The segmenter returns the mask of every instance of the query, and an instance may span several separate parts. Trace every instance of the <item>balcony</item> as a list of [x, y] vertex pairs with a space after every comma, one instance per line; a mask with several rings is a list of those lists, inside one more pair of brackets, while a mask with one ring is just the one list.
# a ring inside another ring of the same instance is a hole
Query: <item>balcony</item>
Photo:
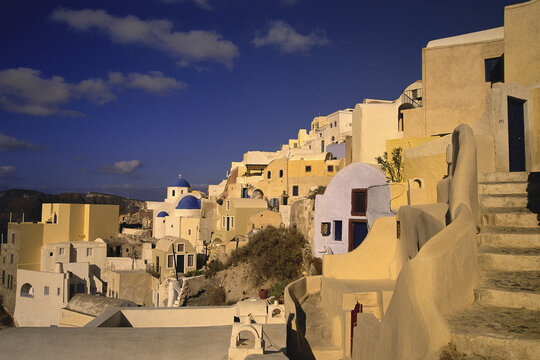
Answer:
[[161, 273], [161, 266], [157, 266], [154, 264], [147, 264], [146, 267], [146, 272], [147, 272], [151, 275], [157, 278], [159, 278]]

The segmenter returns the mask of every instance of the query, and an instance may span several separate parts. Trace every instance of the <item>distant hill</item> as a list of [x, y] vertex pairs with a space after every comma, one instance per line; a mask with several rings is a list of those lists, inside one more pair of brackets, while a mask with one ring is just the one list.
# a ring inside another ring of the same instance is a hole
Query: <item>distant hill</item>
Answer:
[[11, 212], [13, 221], [21, 221], [23, 212], [25, 221], [41, 221], [41, 207], [43, 203], [67, 203], [90, 204], [110, 204], [119, 205], [120, 214], [132, 214], [147, 208], [145, 201], [130, 199], [119, 196], [92, 192], [86, 194], [76, 193], [64, 193], [53, 195], [31, 190], [15, 189], [8, 189], [10, 190], [0, 191], [0, 230], [6, 237], [7, 226]]

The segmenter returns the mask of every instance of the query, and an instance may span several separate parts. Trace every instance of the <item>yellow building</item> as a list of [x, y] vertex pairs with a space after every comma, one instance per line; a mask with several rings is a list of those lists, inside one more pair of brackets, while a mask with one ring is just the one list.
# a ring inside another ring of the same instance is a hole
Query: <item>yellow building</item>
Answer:
[[155, 272], [158, 278], [162, 281], [167, 278], [174, 277], [176, 273], [182, 275], [190, 271], [196, 270], [197, 264], [197, 258], [195, 249], [187, 239], [168, 237], [160, 239], [157, 243], [156, 246], [152, 251], [152, 258]]
[[333, 159], [330, 153], [318, 153], [316, 154], [305, 154], [293, 156], [289, 158], [278, 159], [271, 162], [266, 169], [263, 180], [253, 184], [252, 193], [259, 192], [272, 203], [279, 203], [281, 205], [287, 205], [293, 202], [299, 198], [307, 196], [313, 190], [320, 186], [326, 186], [334, 175], [344, 166], [344, 159], [338, 160]]
[[248, 239], [247, 235], [248, 223], [252, 215], [267, 209], [267, 204], [266, 200], [260, 199], [247, 199], [238, 198], [234, 199], [225, 199], [219, 209], [220, 216], [221, 218], [219, 222], [218, 227], [212, 236], [212, 252], [221, 252], [229, 256], [231, 251], [247, 243]]
[[41, 263], [41, 247], [47, 244], [63, 242], [84, 241], [92, 241], [99, 237], [110, 237], [118, 234], [118, 227], [119, 209], [118, 205], [76, 204], [49, 204], [42, 204], [42, 217], [41, 222], [34, 223], [28, 222], [12, 222], [8, 223], [7, 237], [1, 245], [2, 261], [0, 265], [1, 276], [0, 281], [0, 294], [4, 296], [6, 308], [13, 313], [14, 309], [17, 269], [40, 271]]
[[408, 109], [421, 108], [422, 104], [422, 81], [417, 81], [407, 87], [398, 98], [392, 101], [382, 100], [366, 99], [361, 103], [355, 106], [352, 116], [352, 138], [351, 161], [372, 164], [376, 164], [376, 157], [381, 156], [386, 150], [386, 140], [401, 138], [404, 136], [404, 128], [403, 115]]
[[447, 166], [444, 161], [451, 153], [451, 138], [448, 134], [460, 123], [469, 124], [474, 132], [477, 145], [478, 172], [536, 171], [540, 169], [540, 49], [540, 1], [535, 0], [505, 7], [504, 27], [497, 28], [430, 41], [422, 51], [423, 103], [421, 107], [403, 111], [404, 136], [402, 140], [388, 142], [388, 150], [396, 146], [404, 147], [404, 165], [405, 181], [417, 178], [424, 179], [429, 203], [436, 200], [436, 182], [447, 174]]

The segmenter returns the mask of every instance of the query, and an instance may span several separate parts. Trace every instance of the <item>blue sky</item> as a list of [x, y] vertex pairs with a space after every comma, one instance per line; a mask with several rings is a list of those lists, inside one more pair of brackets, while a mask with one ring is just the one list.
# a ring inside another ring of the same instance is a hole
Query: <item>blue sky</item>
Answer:
[[243, 153], [250, 150], [275, 151], [301, 128], [307, 128], [313, 117], [350, 107], [366, 98], [395, 99], [406, 86], [421, 78], [421, 50], [429, 40], [502, 26], [504, 21], [504, 7], [520, 1], [478, 0], [470, 1], [390, 1], [368, 2], [352, 0], [191, 0], [35, 1], [20, 0], [0, 2], [0, 189], [25, 188], [51, 193], [96, 191], [150, 200], [165, 198], [165, 188], [180, 172], [196, 189], [220, 182], [233, 161], [240, 161]]

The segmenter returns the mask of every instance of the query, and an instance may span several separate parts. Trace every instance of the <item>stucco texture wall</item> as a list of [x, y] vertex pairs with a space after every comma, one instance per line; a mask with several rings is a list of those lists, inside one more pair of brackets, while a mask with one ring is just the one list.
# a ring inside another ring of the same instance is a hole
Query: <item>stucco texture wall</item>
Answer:
[[421, 108], [408, 109], [403, 111], [404, 137], [409, 138], [421, 137], [426, 136], [425, 130], [425, 125], [424, 108], [420, 107]]
[[58, 327], [83, 327], [95, 318], [95, 317], [66, 309], [61, 309], [60, 314], [60, 318], [59, 322]]
[[391, 103], [357, 104], [353, 112], [353, 146], [352, 161], [372, 164], [376, 163], [375, 157], [382, 155], [386, 148], [386, 140], [391, 139], [400, 138], [403, 136], [403, 132], [398, 131], [398, 112], [399, 102]]
[[[18, 325], [23, 327], [28, 326], [38, 326], [47, 327], [53, 325], [58, 325], [59, 319], [59, 312], [64, 304], [64, 274], [60, 273], [49, 273], [36, 271], [24, 270], [19, 269], [17, 272], [17, 301], [15, 307], [15, 319]], [[33, 291], [33, 297], [21, 297], [21, 287], [26, 283], [31, 284]], [[44, 294], [44, 286], [48, 286], [48, 294]], [[60, 295], [56, 295], [58, 287], [60, 290]]]
[[504, 40], [498, 40], [424, 48], [422, 52], [423, 82], [423, 96], [426, 131], [425, 135], [431, 135], [447, 133], [451, 133], [455, 127], [462, 123], [471, 124], [479, 118], [485, 111], [485, 100], [487, 92], [491, 88], [491, 83], [485, 81], [484, 60], [501, 56], [504, 52]]
[[310, 248], [312, 248], [313, 242], [313, 238], [314, 210], [314, 200], [310, 199], [301, 199], [292, 203], [290, 213], [290, 225], [294, 227], [303, 235], [310, 245]]
[[504, 50], [505, 82], [515, 82], [527, 87], [540, 84], [540, 46], [538, 46], [540, 38], [540, 1], [534, 0], [514, 5], [505, 7], [504, 32], [505, 41]]
[[18, 239], [19, 244], [18, 248], [17, 261], [15, 262], [19, 268], [29, 270], [40, 270], [41, 251], [43, 232], [43, 225], [41, 224], [22, 223], [18, 225], [19, 230], [19, 234], [16, 235]]
[[398, 249], [396, 233], [396, 221], [395, 217], [382, 217], [377, 219], [361, 246], [346, 254], [327, 256], [323, 256], [323, 277], [328, 278], [348, 280], [375, 279], [395, 279], [401, 268], [401, 264], [393, 262]]
[[251, 215], [248, 221], [246, 229], [246, 233], [254, 229], [262, 229], [266, 228], [270, 226], [278, 228], [283, 225], [282, 220], [280, 214], [274, 211], [268, 210], [264, 210]]
[[[449, 342], [450, 335], [445, 316], [474, 302], [474, 288], [476, 284], [478, 272], [476, 260], [476, 214], [478, 203], [476, 171], [476, 150], [472, 130], [467, 126], [462, 125], [457, 128], [452, 137], [453, 143], [452, 166], [448, 183], [450, 184], [449, 209], [451, 224], [433, 236], [431, 235], [438, 230], [428, 226], [414, 213], [405, 214], [405, 209], [400, 210], [400, 221], [416, 226], [416, 235], [427, 240], [415, 257], [406, 263], [399, 275], [390, 305], [378, 331], [369, 321], [360, 321], [355, 334], [355, 351], [353, 359], [363, 359], [369, 354], [382, 359], [436, 358], [439, 350]], [[404, 232], [402, 237], [410, 236], [411, 232]]]
[[129, 300], [141, 306], [150, 306], [152, 303], [151, 276], [145, 271], [135, 270], [120, 270], [116, 271], [110, 271], [108, 277], [111, 284], [114, 282], [114, 288], [110, 288], [118, 294], [118, 298]]
[[[315, 201], [315, 213], [313, 243], [313, 255], [319, 257], [325, 254], [342, 254], [348, 252], [349, 246], [349, 219], [365, 220], [371, 227], [374, 217], [351, 215], [351, 189], [367, 189], [373, 186], [386, 185], [386, 177], [373, 166], [363, 163], [352, 163], [341, 171], [332, 179], [323, 195], [317, 195]], [[367, 215], [385, 211], [389, 207], [390, 197], [389, 189], [385, 189], [380, 193], [370, 192], [370, 188], [367, 195]], [[342, 227], [341, 240], [335, 238], [335, 221], [342, 221]], [[321, 222], [330, 222], [330, 234], [326, 236], [321, 233]]]
[[404, 155], [403, 186], [393, 186], [391, 190], [392, 192], [392, 207], [396, 208], [407, 203], [408, 180], [419, 178], [423, 179], [426, 191], [426, 202], [437, 202], [437, 182], [443, 178], [447, 173], [446, 154], [446, 147], [450, 142], [450, 138], [426, 137], [421, 137], [417, 138], [413, 138], [393, 139], [386, 142], [387, 151], [390, 155], [394, 148], [401, 147], [404, 151]]
[[85, 241], [93, 241], [97, 238], [110, 237], [116, 235], [118, 232], [118, 227], [119, 205], [104, 205], [86, 204], [85, 207], [86, 212], [85, 217]]

